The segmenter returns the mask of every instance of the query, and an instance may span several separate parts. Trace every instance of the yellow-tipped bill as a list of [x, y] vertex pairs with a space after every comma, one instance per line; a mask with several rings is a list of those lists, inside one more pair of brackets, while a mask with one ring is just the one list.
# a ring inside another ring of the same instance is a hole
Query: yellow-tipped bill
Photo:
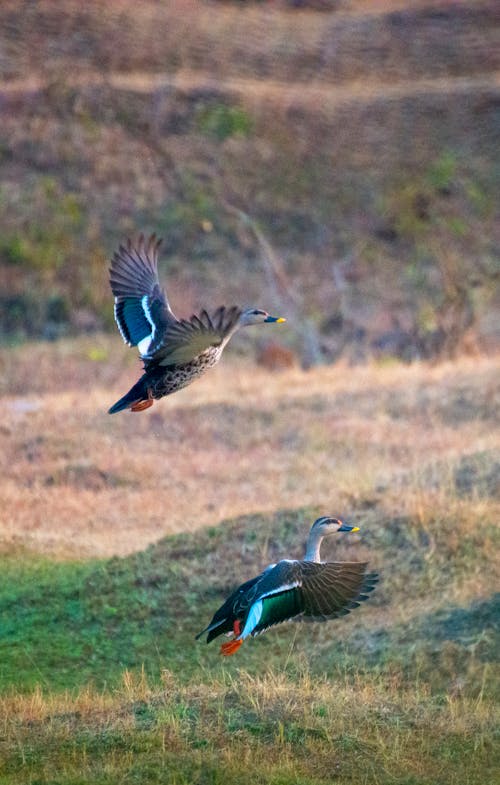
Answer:
[[355, 532], [359, 531], [359, 527], [354, 527], [344, 523], [343, 522], [338, 530], [340, 532]]
[[287, 320], [283, 317], [279, 317], [267, 316], [267, 317], [264, 322], [278, 323], [282, 323], [286, 321]]

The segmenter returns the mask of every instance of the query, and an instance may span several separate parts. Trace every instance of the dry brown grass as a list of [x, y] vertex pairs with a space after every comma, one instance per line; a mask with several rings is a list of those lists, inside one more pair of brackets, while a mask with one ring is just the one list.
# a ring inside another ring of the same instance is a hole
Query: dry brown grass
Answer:
[[[326, 367], [307, 372], [292, 368], [277, 376], [232, 357], [189, 389], [155, 404], [150, 412], [109, 416], [105, 411], [135, 377], [137, 366], [123, 368], [108, 358], [92, 361], [88, 340], [2, 351], [0, 358], [7, 387], [17, 394], [3, 396], [3, 409], [0, 495], [3, 499], [0, 531], [4, 543], [19, 543], [50, 554], [106, 555], [131, 553], [167, 534], [214, 524], [245, 513], [312, 506], [328, 512], [346, 514], [375, 502], [388, 515], [411, 515], [430, 531], [454, 504], [459, 517], [470, 516], [470, 521], [493, 517], [499, 501], [495, 494], [458, 499], [453, 474], [462, 457], [500, 450], [500, 437], [493, 425], [499, 402], [498, 357], [469, 359], [441, 365]], [[99, 339], [100, 352], [104, 357], [108, 339]], [[38, 372], [31, 387], [29, 379], [35, 367]], [[62, 374], [61, 355], [68, 358]]]
[[[96, 65], [104, 71], [121, 70], [198, 68], [215, 74], [259, 72], [266, 79], [271, 69], [284, 79], [298, 76], [306, 81], [315, 75], [329, 80], [334, 69], [335, 81], [368, 76], [371, 62], [386, 80], [396, 79], [403, 73], [411, 78], [412, 72], [445, 74], [484, 70], [484, 60], [494, 63], [494, 2], [479, 2], [484, 19], [479, 37], [466, 21], [479, 15], [477, 9], [458, 2], [453, 9], [438, 0], [414, 0], [409, 9], [404, 0], [353, 1], [342, 2], [334, 13], [323, 14], [308, 10], [292, 12], [279, 3], [218, 3], [176, 0], [167, 4], [151, 2], [134, 3], [130, 0], [112, 0], [104, 14], [100, 2], [79, 3], [71, 0], [62, 6], [49, 0], [21, 10], [18, 3], [8, 0], [1, 5], [6, 27], [6, 49], [10, 56], [1, 69], [10, 78], [38, 70], [50, 74], [69, 61], [78, 69]], [[447, 29], [458, 35], [462, 57], [450, 56], [446, 48], [420, 42], [419, 31], [434, 23], [432, 9], [446, 16]], [[405, 16], [412, 18], [416, 35], [407, 39], [391, 34]], [[372, 43], [382, 30], [384, 38], [382, 47]]]
[[49, 696], [39, 692], [27, 697], [8, 697], [0, 700], [2, 715], [10, 720], [3, 725], [7, 770], [17, 784], [28, 772], [42, 782], [57, 780], [63, 782], [105, 782], [141, 772], [141, 781], [163, 782], [166, 770], [179, 782], [204, 783], [207, 771], [213, 772], [214, 782], [261, 783], [332, 782], [379, 782], [480, 783], [494, 775], [495, 755], [492, 743], [498, 715], [494, 707], [481, 699], [469, 700], [454, 696], [441, 705], [421, 690], [403, 691], [397, 685], [365, 680], [352, 684], [334, 683], [306, 675], [292, 680], [283, 675], [268, 674], [255, 678], [241, 671], [233, 676], [226, 675], [205, 685], [177, 686], [166, 671], [163, 690], [151, 689], [143, 678], [133, 679], [126, 673], [123, 688], [111, 697], [88, 689], [77, 695]]
[[[480, 350], [491, 348], [496, 336], [491, 315], [494, 309], [495, 193], [496, 106], [500, 68], [494, 45], [497, 20], [494, 3], [392, 2], [343, 2], [330, 14], [283, 9], [283, 3], [145, 2], [79, 3], [18, 3], [7, 1], [0, 6], [0, 99], [3, 105], [0, 282], [4, 295], [0, 332], [16, 337], [57, 336], [89, 326], [112, 327], [104, 260], [118, 241], [141, 230], [158, 232], [166, 238], [162, 273], [168, 267], [169, 293], [178, 308], [217, 286], [223, 299], [239, 301], [242, 290], [255, 302], [265, 286], [259, 243], [234, 213], [241, 206], [284, 260], [285, 272], [303, 294], [302, 315], [325, 337], [324, 355], [331, 360], [341, 352], [372, 351], [372, 340], [383, 338], [396, 322], [401, 326], [400, 357], [452, 352], [467, 327]], [[440, 340], [441, 311], [448, 313], [446, 347]], [[290, 330], [292, 348], [301, 352], [301, 338]], [[365, 335], [364, 347], [351, 346], [358, 330]], [[447, 273], [446, 254], [456, 260]]]

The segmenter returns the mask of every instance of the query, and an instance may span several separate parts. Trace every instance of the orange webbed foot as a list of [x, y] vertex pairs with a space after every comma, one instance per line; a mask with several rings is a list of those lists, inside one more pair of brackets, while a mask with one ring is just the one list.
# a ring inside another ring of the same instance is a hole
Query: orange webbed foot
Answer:
[[234, 639], [241, 634], [241, 625], [240, 620], [236, 619], [233, 624], [233, 630], [235, 638], [225, 643], [221, 645], [220, 653], [224, 656], [230, 656], [236, 652], [242, 644], [244, 640], [238, 639]]
[[222, 644], [220, 649], [220, 653], [224, 656], [230, 656], [234, 654], [240, 647], [243, 643], [242, 639], [234, 640], [234, 639], [229, 641]]
[[147, 401], [135, 401], [130, 408], [130, 412], [142, 412], [146, 409], [153, 405], [154, 401], [153, 397], [151, 394], [151, 390], [148, 390], [148, 397]]

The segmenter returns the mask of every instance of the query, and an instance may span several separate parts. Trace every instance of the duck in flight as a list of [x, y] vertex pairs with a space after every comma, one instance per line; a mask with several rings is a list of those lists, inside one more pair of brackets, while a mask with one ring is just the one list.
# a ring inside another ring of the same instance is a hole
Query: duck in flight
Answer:
[[223, 633], [232, 636], [231, 640], [221, 645], [221, 654], [228, 656], [235, 653], [247, 637], [257, 635], [272, 626], [287, 621], [322, 622], [345, 615], [365, 600], [375, 587], [378, 577], [377, 573], [367, 573], [367, 562], [320, 562], [320, 546], [324, 537], [340, 532], [355, 532], [360, 529], [348, 525], [336, 518], [324, 516], [317, 519], [312, 526], [308, 538], [304, 560], [283, 560], [269, 566], [259, 575], [244, 583], [232, 593], [214, 615], [209, 625], [197, 635], [197, 640], [207, 632], [207, 643]]
[[166, 294], [160, 287], [157, 268], [158, 251], [162, 241], [153, 234], [148, 240], [141, 234], [136, 245], [130, 239], [113, 254], [110, 269], [110, 284], [115, 299], [114, 314], [120, 332], [126, 344], [137, 347], [144, 365], [144, 373], [135, 385], [108, 410], [110, 414], [126, 409], [136, 412], [149, 408], [154, 400], [170, 394], [188, 385], [218, 362], [227, 343], [240, 327], [262, 323], [284, 323], [284, 318], [271, 316], [264, 310], [253, 308], [243, 310], [236, 306], [228, 308], [221, 306], [211, 314], [204, 310], [188, 319], [177, 319], [171, 309]]

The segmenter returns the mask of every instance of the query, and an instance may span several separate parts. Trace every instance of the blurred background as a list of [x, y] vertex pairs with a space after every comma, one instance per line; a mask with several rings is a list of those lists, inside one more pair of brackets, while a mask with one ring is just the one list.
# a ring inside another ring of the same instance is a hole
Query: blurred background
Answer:
[[372, 356], [393, 356], [406, 360], [488, 351], [499, 342], [500, 330], [492, 315], [498, 304], [500, 98], [499, 11], [496, 2], [366, 0], [277, 0], [269, 2], [224, 2], [196, 0], [98, 2], [3, 0], [0, 13], [0, 340], [8, 343], [114, 329], [106, 263], [117, 243], [141, 231], [154, 231], [164, 238], [162, 268], [176, 312], [186, 316], [200, 307], [237, 302], [283, 311], [293, 318], [279, 346], [259, 347], [262, 362], [287, 364], [296, 358], [303, 366], [345, 358], [355, 363]]

